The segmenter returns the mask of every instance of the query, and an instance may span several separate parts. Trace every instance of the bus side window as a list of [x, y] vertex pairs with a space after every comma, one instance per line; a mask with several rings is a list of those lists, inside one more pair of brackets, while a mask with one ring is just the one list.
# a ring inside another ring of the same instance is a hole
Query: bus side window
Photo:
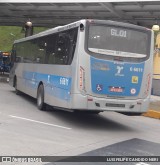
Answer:
[[67, 47], [68, 53], [67, 51], [68, 56], [68, 60], [67, 63], [70, 64], [72, 63], [70, 62], [72, 62], [75, 50], [77, 40], [77, 36], [78, 28], [74, 28], [76, 29], [70, 29], [72, 30], [68, 31], [68, 38]]
[[56, 47], [57, 39], [58, 35], [57, 34], [53, 34], [49, 36], [48, 35], [46, 39], [47, 45], [46, 50], [45, 63], [50, 64], [56, 64], [55, 57], [56, 59]]
[[11, 57], [10, 61], [11, 59], [10, 64], [10, 69], [13, 67], [14, 63], [15, 61], [16, 63], [16, 45], [13, 45], [13, 47], [11, 53]]
[[69, 64], [69, 61], [71, 57], [73, 48], [73, 41], [72, 37], [69, 32], [69, 30], [66, 34], [65, 47], [65, 55], [64, 60], [65, 64]]
[[16, 45], [13, 45], [11, 53], [11, 63], [14, 63], [16, 60]]
[[13, 64], [16, 60], [16, 55], [14, 54], [16, 54], [14, 49], [13, 51], [12, 49], [11, 56], [11, 61]]
[[44, 63], [45, 62], [46, 50], [47, 46], [46, 37], [41, 37], [41, 38], [36, 40], [35, 49], [33, 50], [35, 50], [34, 54], [35, 62], [38, 63]]
[[60, 57], [61, 63], [61, 64], [68, 65], [70, 65], [72, 61], [73, 57], [76, 44], [77, 36], [78, 28], [74, 29], [67, 30], [65, 33], [60, 33], [59, 36], [57, 44], [57, 55], [59, 59]]
[[58, 40], [56, 46], [57, 44], [56, 55], [56, 63], [59, 64], [65, 64], [64, 60], [66, 52], [65, 39], [65, 33], [60, 33], [58, 37]]

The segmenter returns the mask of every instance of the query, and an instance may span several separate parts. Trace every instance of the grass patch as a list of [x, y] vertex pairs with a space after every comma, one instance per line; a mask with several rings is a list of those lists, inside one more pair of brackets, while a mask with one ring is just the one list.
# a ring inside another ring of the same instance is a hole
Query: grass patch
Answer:
[[[24, 38], [25, 34], [24, 31], [22, 34], [22, 27], [12, 26], [0, 26], [0, 51], [11, 51], [14, 40], [21, 39], [19, 38]], [[34, 34], [36, 34], [49, 28], [43, 27], [34, 27]]]

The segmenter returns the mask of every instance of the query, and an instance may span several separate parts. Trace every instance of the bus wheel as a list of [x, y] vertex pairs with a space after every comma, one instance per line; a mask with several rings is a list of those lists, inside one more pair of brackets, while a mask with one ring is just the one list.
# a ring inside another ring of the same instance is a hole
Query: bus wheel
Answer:
[[38, 109], [43, 111], [46, 110], [46, 104], [44, 102], [44, 88], [42, 84], [38, 87], [37, 96], [37, 105]]
[[15, 86], [15, 91], [16, 95], [20, 95], [21, 92], [17, 89], [17, 79], [15, 77], [14, 88]]

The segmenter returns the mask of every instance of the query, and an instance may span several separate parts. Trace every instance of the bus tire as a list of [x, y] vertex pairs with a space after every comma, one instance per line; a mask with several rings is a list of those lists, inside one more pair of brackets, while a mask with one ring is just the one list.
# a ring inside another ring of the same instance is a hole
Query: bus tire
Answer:
[[14, 83], [15, 91], [16, 95], [20, 95], [21, 93], [17, 88], [17, 78], [15, 78]]
[[43, 111], [46, 110], [46, 104], [44, 102], [44, 87], [41, 83], [41, 85], [39, 85], [37, 93], [37, 105], [38, 109]]

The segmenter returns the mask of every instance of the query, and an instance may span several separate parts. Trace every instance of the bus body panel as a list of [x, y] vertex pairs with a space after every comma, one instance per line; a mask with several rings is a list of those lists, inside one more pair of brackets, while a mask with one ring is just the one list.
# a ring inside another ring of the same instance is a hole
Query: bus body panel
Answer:
[[128, 63], [112, 61], [107, 61], [96, 59], [92, 57], [91, 56], [90, 62], [91, 67], [90, 65], [91, 79], [91, 87], [92, 93], [101, 95], [116, 96], [125, 97], [138, 96], [140, 92], [142, 81], [144, 67], [144, 63], [145, 62], [136, 64], [132, 63]]
[[[134, 100], [126, 99], [114, 99], [110, 98], [106, 99], [107, 98], [101, 98], [93, 96], [86, 96], [79, 94], [75, 94], [74, 98], [75, 98], [73, 106], [75, 110], [92, 111], [112, 111], [121, 112], [125, 112], [136, 113], [134, 112], [141, 113], [146, 112], [146, 108], [147, 109], [149, 105], [149, 101], [150, 97], [148, 97], [145, 99], [138, 99]], [[79, 104], [81, 100], [82, 103], [83, 101], [83, 104]]]
[[[74, 78], [75, 78], [76, 70], [75, 65], [76, 67], [77, 56], [73, 56], [73, 60], [71, 65], [54, 65], [50, 64], [46, 65], [47, 64], [26, 63], [20, 63], [14, 62], [14, 66], [11, 69], [10, 76], [9, 74], [10, 80], [9, 82], [11, 86], [14, 86], [14, 77], [18, 78], [17, 79], [17, 89], [35, 98], [37, 97], [37, 94], [38, 86], [41, 82], [43, 84], [45, 93], [44, 102], [52, 106], [54, 106], [64, 108], [72, 108], [71, 94], [74, 90], [73, 86], [77, 86], [73, 84], [75, 84]], [[25, 39], [21, 39], [15, 43], [24, 42], [29, 40], [29, 38], [33, 39], [36, 38], [31, 36]], [[74, 27], [79, 26], [80, 22], [76, 23], [73, 23]], [[53, 31], [54, 34], [54, 30], [51, 30], [46, 32], [52, 35], [52, 31]], [[62, 27], [62, 31], [66, 29], [68, 29], [67, 25], [66, 27]], [[43, 34], [40, 36], [45, 36], [45, 33], [41, 33]], [[68, 27], [72, 28], [72, 24]], [[56, 31], [58, 32], [60, 30], [55, 30]], [[75, 47], [75, 52], [77, 51]], [[77, 42], [78, 44], [78, 39]]]
[[[83, 99], [84, 105], [82, 106], [76, 103], [72, 108], [76, 109], [91, 110], [107, 111], [130, 112], [137, 112], [141, 113], [146, 111], [148, 109], [151, 90], [152, 79], [153, 51], [153, 33], [152, 35], [150, 48], [149, 59], [142, 62], [135, 63], [133, 62], [109, 61], [100, 59], [97, 59], [89, 54], [82, 48], [79, 52], [79, 66], [78, 64], [79, 69], [77, 73], [78, 86], [80, 93], [76, 93], [74, 97], [76, 101], [76, 96], [79, 100]], [[85, 41], [85, 33], [84, 33], [81, 40], [81, 45], [85, 44], [84, 39]], [[125, 87], [126, 92], [123, 91]]]
[[37, 97], [37, 92], [38, 86], [41, 82], [43, 84], [45, 93], [45, 102], [48, 104], [57, 106], [61, 105], [61, 107], [63, 107], [68, 108], [69, 104], [68, 103], [70, 100], [71, 89], [72, 79], [71, 66], [54, 66], [50, 65], [50, 66], [41, 65], [41, 67], [38, 66], [38, 64], [23, 64], [18, 66], [15, 73], [15, 74], [17, 78], [17, 84], [18, 90], [19, 90], [35, 98]]
[[[77, 84], [78, 87], [80, 92], [77, 93], [72, 96], [74, 98], [73, 103], [74, 103], [72, 107], [74, 109], [80, 110], [79, 109], [86, 111], [85, 110], [108, 111], [129, 112], [135, 112], [140, 113], [144, 112], [148, 109], [150, 97], [151, 89], [152, 74], [152, 70], [148, 67], [147, 66], [151, 65], [152, 61], [151, 59], [139, 65], [142, 65], [144, 70], [145, 70], [143, 74], [142, 73], [140, 74], [141, 78], [139, 81], [139, 77], [136, 75], [138, 77], [139, 84], [140, 82], [138, 89], [139, 91], [137, 95], [132, 95], [130, 90], [129, 95], [118, 95], [114, 96], [113, 94], [111, 95], [103, 94], [103, 95], [98, 93], [98, 89], [96, 93], [92, 90], [92, 83], [90, 71], [91, 71], [91, 65], [86, 65], [84, 64], [90, 61], [90, 56], [84, 53], [86, 52], [81, 52], [81, 54], [83, 54], [79, 60], [79, 70], [81, 69], [82, 67], [85, 73], [84, 76], [84, 88], [82, 91], [80, 88], [80, 70], [77, 76], [79, 80]], [[130, 87], [132, 84], [132, 77], [133, 75], [130, 75]], [[94, 77], [97, 81], [98, 77], [98, 76]], [[107, 76], [102, 78], [107, 80]], [[83, 101], [83, 105], [79, 104]], [[84, 55], [85, 57], [85, 63], [84, 60]], [[78, 104], [79, 100], [81, 102]]]

